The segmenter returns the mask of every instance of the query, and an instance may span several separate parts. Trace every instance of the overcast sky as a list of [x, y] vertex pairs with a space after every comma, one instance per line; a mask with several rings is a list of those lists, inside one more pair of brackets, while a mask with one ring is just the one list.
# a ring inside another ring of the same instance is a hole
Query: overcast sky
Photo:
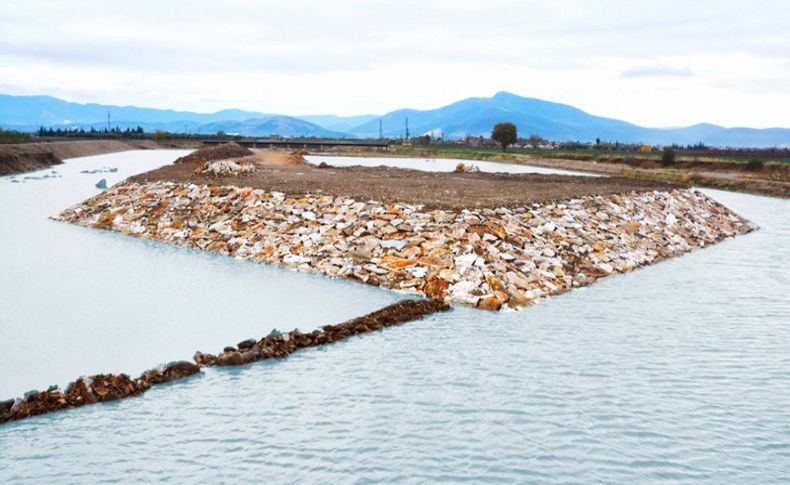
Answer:
[[570, 104], [597, 115], [613, 117], [648, 126], [678, 126], [707, 121], [729, 126], [790, 127], [790, 0], [604, 1], [564, 0], [409, 1], [202, 1], [136, 0], [132, 2], [5, 0], [0, 11], [0, 92], [8, 94], [48, 94], [75, 101], [208, 111], [232, 107], [280, 114], [343, 114], [382, 113], [402, 107], [433, 108], [471, 96], [490, 96], [500, 90]]

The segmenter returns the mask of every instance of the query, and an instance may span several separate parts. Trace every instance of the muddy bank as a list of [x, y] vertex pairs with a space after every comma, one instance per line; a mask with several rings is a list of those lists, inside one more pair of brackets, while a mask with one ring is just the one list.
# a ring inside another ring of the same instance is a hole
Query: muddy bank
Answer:
[[122, 141], [118, 140], [74, 140], [70, 141], [43, 142], [0, 145], [0, 176], [8, 175], [44, 169], [61, 163], [65, 159], [105, 154], [131, 150], [171, 148], [175, 147], [184, 148], [194, 147], [195, 143], [159, 144], [151, 140]]
[[[62, 164], [63, 161], [50, 152], [19, 154], [15, 153], [4, 153], [0, 152], [0, 176], [10, 175], [27, 172], [35, 171], [45, 169], [53, 166]], [[0, 145], [0, 151], [3, 146]]]
[[371, 313], [336, 325], [328, 325], [319, 330], [304, 334], [297, 329], [287, 333], [276, 332], [257, 341], [252, 339], [239, 343], [237, 347], [226, 347], [224, 352], [218, 356], [196, 352], [194, 362], [180, 361], [146, 371], [137, 378], [131, 378], [125, 374], [103, 374], [81, 377], [67, 386], [65, 392], [54, 386], [43, 392], [29, 391], [24, 398], [0, 401], [0, 424], [43, 414], [99, 403], [139, 396], [155, 385], [185, 378], [200, 372], [203, 365], [220, 366], [248, 364], [259, 360], [285, 357], [299, 349], [328, 344], [356, 335], [367, 333], [418, 319], [430, 314], [450, 310], [445, 302], [426, 300], [404, 300]]
[[[59, 220], [309, 272], [353, 280], [489, 310], [520, 308], [547, 297], [589, 284], [611, 274], [624, 273], [755, 229], [752, 224], [701, 193], [686, 189], [632, 191], [618, 194], [580, 196], [556, 201], [489, 208], [433, 209], [418, 204], [394, 203], [317, 192], [288, 195], [282, 192], [227, 185], [221, 186], [214, 177], [209, 184], [127, 181], [58, 215]], [[501, 177], [506, 188], [509, 176], [493, 173], [493, 177], [473, 178], [494, 194], [500, 186], [491, 181]], [[388, 184], [390, 170], [378, 170], [379, 183]], [[426, 190], [410, 179], [416, 193]], [[593, 185], [600, 179], [582, 178]], [[408, 171], [394, 171], [398, 178]], [[240, 174], [220, 180], [244, 177]], [[455, 174], [464, 177], [479, 174]], [[530, 200], [529, 194], [519, 196]]]

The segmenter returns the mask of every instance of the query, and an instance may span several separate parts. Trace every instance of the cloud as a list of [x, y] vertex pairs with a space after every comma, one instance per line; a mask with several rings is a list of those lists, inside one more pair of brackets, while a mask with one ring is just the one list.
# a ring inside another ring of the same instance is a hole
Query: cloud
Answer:
[[674, 67], [662, 65], [651, 65], [649, 66], [638, 66], [627, 69], [620, 74], [620, 78], [627, 79], [654, 78], [684, 78], [691, 77], [695, 74], [688, 68]]
[[220, 8], [207, 0], [139, 0], [130, 2], [27, 0], [9, 2], [0, 12], [0, 88], [10, 94], [52, 94], [72, 101], [139, 105], [205, 111], [234, 107], [264, 112], [357, 114], [364, 112], [380, 113], [401, 107], [430, 108], [471, 96], [487, 96], [501, 90], [572, 104], [593, 113], [650, 125], [676, 125], [699, 121], [720, 123], [789, 125], [787, 117], [790, 93], [780, 90], [762, 91], [755, 86], [781, 86], [790, 76], [790, 31], [785, 24], [790, 12], [787, 0], [762, 0], [759, 10], [739, 0], [609, 0], [566, 0], [560, 3], [535, 0], [446, 1], [430, 0], [360, 0], [265, 2], [250, 0], [227, 0]]

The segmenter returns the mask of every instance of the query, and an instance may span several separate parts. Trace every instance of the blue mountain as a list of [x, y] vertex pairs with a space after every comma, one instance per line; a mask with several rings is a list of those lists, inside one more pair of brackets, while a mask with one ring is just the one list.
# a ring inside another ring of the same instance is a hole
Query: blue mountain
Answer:
[[404, 137], [407, 117], [410, 135], [442, 132], [446, 139], [459, 139], [468, 136], [490, 135], [492, 127], [497, 123], [507, 121], [516, 124], [520, 136], [539, 135], [553, 141], [578, 141], [591, 142], [597, 138], [601, 140], [665, 145], [675, 143], [686, 145], [701, 142], [713, 146], [749, 147], [790, 146], [790, 129], [781, 128], [761, 129], [739, 128], [727, 128], [710, 124], [703, 124], [682, 128], [663, 129], [643, 127], [619, 120], [592, 115], [572, 106], [501, 92], [489, 98], [469, 98], [437, 109], [427, 110], [405, 109], [394, 111], [348, 130], [355, 136], [370, 137], [378, 136], [380, 119], [384, 137]]

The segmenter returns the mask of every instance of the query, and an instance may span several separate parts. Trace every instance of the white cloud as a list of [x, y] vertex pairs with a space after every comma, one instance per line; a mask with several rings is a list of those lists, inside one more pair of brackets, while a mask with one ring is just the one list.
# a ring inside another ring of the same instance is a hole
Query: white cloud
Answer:
[[50, 94], [77, 101], [141, 105], [207, 111], [230, 107], [289, 114], [314, 113], [354, 114], [386, 111], [403, 107], [431, 108], [466, 97], [490, 95], [500, 90], [572, 104], [590, 112], [652, 126], [680, 125], [706, 121], [727, 125], [790, 126], [790, 50], [790, 31], [786, 28], [790, 7], [785, 1], [763, 0], [759, 9], [740, 1], [611, 1], [606, 3], [580, 0], [553, 2], [496, 0], [485, 2], [378, 1], [294, 2], [168, 2], [144, 0], [131, 3], [35, 1], [27, 0], [7, 3], [0, 13], [0, 91], [15, 94]]

